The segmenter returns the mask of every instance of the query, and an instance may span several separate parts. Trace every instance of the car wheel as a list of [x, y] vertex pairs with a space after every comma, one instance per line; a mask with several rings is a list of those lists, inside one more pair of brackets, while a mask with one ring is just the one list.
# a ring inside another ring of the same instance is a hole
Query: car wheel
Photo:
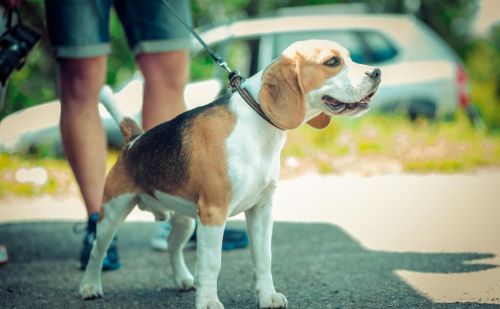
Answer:
[[435, 103], [428, 100], [422, 99], [420, 100], [414, 100], [410, 103], [408, 113], [409, 117], [411, 121], [415, 121], [417, 118], [422, 117], [431, 120], [435, 120], [436, 116], [436, 105]]

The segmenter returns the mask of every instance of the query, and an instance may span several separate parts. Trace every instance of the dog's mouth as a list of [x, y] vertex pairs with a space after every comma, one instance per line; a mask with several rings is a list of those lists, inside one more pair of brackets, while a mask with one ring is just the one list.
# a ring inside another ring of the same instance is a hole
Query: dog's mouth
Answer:
[[337, 115], [346, 114], [352, 113], [350, 112], [367, 110], [369, 108], [368, 104], [375, 93], [375, 91], [364, 98], [358, 102], [350, 103], [345, 103], [338, 100], [328, 95], [322, 96], [322, 101], [328, 108], [332, 113]]

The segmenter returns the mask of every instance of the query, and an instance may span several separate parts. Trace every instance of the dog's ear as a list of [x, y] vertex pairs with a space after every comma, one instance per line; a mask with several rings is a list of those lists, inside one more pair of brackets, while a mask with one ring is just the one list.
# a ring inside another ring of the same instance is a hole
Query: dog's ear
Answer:
[[292, 129], [297, 127], [304, 121], [306, 108], [304, 94], [299, 77], [299, 59], [290, 58], [285, 56], [281, 56], [266, 68], [262, 76], [262, 86], [259, 94], [259, 98], [264, 112], [275, 124], [284, 129]]
[[326, 114], [322, 112], [323, 113], [321, 113], [308, 121], [307, 120], [307, 124], [311, 126], [316, 129], [322, 129], [328, 126], [330, 122], [331, 118], [331, 116]]

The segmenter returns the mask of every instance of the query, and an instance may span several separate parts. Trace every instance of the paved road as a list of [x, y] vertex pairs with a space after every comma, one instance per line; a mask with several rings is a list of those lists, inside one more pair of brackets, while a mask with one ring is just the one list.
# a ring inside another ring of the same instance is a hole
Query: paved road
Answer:
[[[282, 182], [276, 194], [274, 214], [277, 221], [273, 241], [274, 261], [273, 265], [276, 287], [288, 297], [290, 308], [332, 308], [485, 307], [500, 308], [500, 241], [500, 170], [460, 175], [396, 175], [365, 177], [358, 176], [324, 177], [313, 175]], [[119, 232], [123, 268], [119, 271], [105, 274], [103, 278], [105, 298], [84, 303], [78, 299], [77, 288], [81, 273], [74, 267], [82, 236], [72, 233], [73, 219], [83, 218], [82, 207], [76, 199], [63, 200], [40, 199], [33, 201], [12, 200], [0, 203], [0, 243], [7, 244], [12, 261], [0, 268], [0, 308], [18, 307], [55, 308], [64, 307], [131, 307], [192, 308], [194, 292], [179, 294], [172, 289], [168, 259], [164, 254], [153, 252], [148, 248], [152, 225], [144, 222], [127, 222]], [[223, 265], [219, 283], [221, 299], [228, 308], [256, 308], [252, 286], [251, 262], [248, 250], [223, 253]], [[130, 220], [149, 220], [152, 216], [134, 211]], [[195, 258], [194, 251], [187, 251], [188, 266], [193, 269]], [[34, 223], [18, 223], [22, 219], [38, 221]], [[39, 221], [57, 218], [57, 222]], [[243, 226], [240, 221], [232, 225]]]
[[[436, 273], [459, 273], [487, 269], [493, 266], [486, 264], [466, 264], [471, 260], [489, 256], [476, 253], [435, 253], [378, 251], [368, 250], [338, 226], [322, 224], [279, 223], [275, 226], [274, 243], [274, 278], [278, 289], [287, 295], [291, 308], [350, 308], [371, 307], [375, 308], [438, 307], [457, 306], [435, 303], [422, 296], [395, 274], [397, 269]], [[40, 223], [6, 224], [0, 226], [0, 242], [6, 243], [11, 254], [12, 261], [0, 268], [0, 307], [73, 308], [87, 307], [110, 308], [130, 307], [145, 308], [193, 308], [194, 292], [177, 293], [170, 282], [171, 272], [166, 254], [149, 251], [147, 239], [151, 231], [151, 225], [146, 223], [126, 223], [119, 232], [123, 269], [103, 275], [105, 298], [92, 301], [81, 301], [76, 291], [81, 274], [75, 267], [75, 249], [79, 245], [80, 237], [72, 232], [73, 223], [61, 222]], [[221, 301], [229, 308], [256, 308], [256, 302], [253, 295], [250, 254], [247, 249], [223, 253], [223, 265], [219, 280]], [[195, 251], [187, 251], [187, 262], [191, 269], [195, 262]], [[470, 303], [459, 305], [478, 307], [482, 305]]]

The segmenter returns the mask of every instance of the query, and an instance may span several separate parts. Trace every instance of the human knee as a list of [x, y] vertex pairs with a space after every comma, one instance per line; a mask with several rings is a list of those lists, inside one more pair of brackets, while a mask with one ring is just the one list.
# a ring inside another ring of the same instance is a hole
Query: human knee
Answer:
[[138, 56], [138, 61], [145, 79], [146, 83], [156, 86], [166, 87], [173, 90], [182, 90], [186, 84], [188, 79], [188, 58], [185, 52], [180, 51], [178, 52], [172, 52], [152, 54], [143, 54]]
[[104, 82], [105, 73], [106, 69], [105, 64], [105, 60], [102, 56], [98, 58], [80, 59], [60, 59], [60, 68], [61, 90], [63, 99], [70, 99], [65, 101], [71, 104], [88, 104], [92, 102], [94, 106], [97, 102], [98, 93]]

